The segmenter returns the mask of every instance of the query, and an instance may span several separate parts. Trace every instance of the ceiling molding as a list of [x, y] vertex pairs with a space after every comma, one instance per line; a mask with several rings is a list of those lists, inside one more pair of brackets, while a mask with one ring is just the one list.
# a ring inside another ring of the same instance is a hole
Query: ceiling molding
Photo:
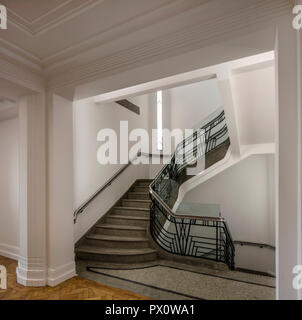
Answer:
[[173, 0], [173, 1], [157, 8], [149, 11], [144, 14], [126, 21], [122, 23], [109, 28], [77, 44], [67, 47], [62, 50], [42, 59], [42, 64], [48, 69], [68, 63], [69, 60], [74, 58], [75, 55], [79, 55], [86, 52], [89, 50], [104, 46], [106, 44], [123, 37], [153, 25], [185, 13], [190, 10], [193, 10], [212, 0], [193, 0], [189, 1], [179, 0]]
[[33, 37], [38, 36], [47, 31], [81, 14], [106, 0], [65, 0], [63, 3], [37, 18], [31, 21], [27, 20], [26, 18], [22, 17], [12, 10], [8, 5], [7, 9], [8, 13], [8, 22], [16, 27], [25, 33]]
[[57, 74], [49, 78], [47, 82], [47, 87], [53, 90], [67, 86], [71, 86], [84, 83], [99, 78], [109, 76], [147, 64], [195, 50], [217, 43], [236, 36], [241, 36], [259, 30], [265, 27], [274, 25], [280, 16], [287, 15], [291, 7], [290, 1], [284, 0], [268, 0], [266, 1], [254, 0], [252, 4], [229, 14], [204, 22], [200, 21], [194, 25], [182, 29], [175, 32], [142, 44], [93, 61], [74, 69]]
[[16, 84], [20, 85], [20, 86], [32, 91], [37, 92], [43, 92], [45, 89], [45, 79], [40, 75], [30, 71], [30, 70], [23, 67], [10, 62], [0, 57], [0, 79], [4, 79]]
[[[172, 1], [148, 11], [141, 15], [123, 22], [122, 24], [118, 24], [108, 29], [74, 45], [70, 46], [49, 55], [42, 59], [32, 53], [20, 48], [11, 42], [0, 38], [1, 47], [7, 52], [8, 56], [14, 56], [18, 60], [24, 62], [26, 66], [33, 68], [37, 70], [47, 72], [65, 65], [82, 55], [84, 60], [88, 51], [94, 50], [98, 47], [101, 52], [103, 47], [115, 40], [120, 39], [130, 34], [147, 27], [161, 22], [173, 17], [183, 14], [189, 10], [193, 10], [201, 5], [211, 1], [212, 0], [192, 0], [188, 1], [180, 0], [170, 0]], [[9, 22], [12, 22], [12, 25], [27, 33], [27, 35], [33, 36], [29, 26], [30, 22], [24, 19], [16, 14], [11, 12], [9, 13], [15, 17], [9, 18]], [[94, 0], [94, 5], [102, 2], [106, 0]], [[89, 9], [86, 4], [86, 10]]]
[[[114, 26], [82, 42], [42, 59], [20, 48], [6, 40], [0, 38], [0, 76], [11, 81], [14, 80], [36, 91], [44, 90], [44, 82], [49, 90], [55, 90], [74, 86], [109, 76], [155, 62], [213, 45], [235, 37], [243, 36], [268, 26], [273, 26], [280, 16], [287, 14], [291, 11], [292, 2], [288, 0], [257, 0], [245, 1], [245, 6], [240, 6], [238, 10], [219, 11], [214, 15], [212, 9], [217, 7], [217, 3], [221, 3], [224, 1], [198, 0], [172, 0], [135, 18]], [[87, 0], [81, 7], [78, 0], [63, 1], [57, 12], [55, 9], [30, 22], [20, 17], [24, 26], [29, 23], [42, 23], [46, 18], [50, 22], [45, 28], [52, 28], [68, 19], [80, 14], [92, 6], [100, 3], [105, 0]], [[74, 12], [64, 16], [63, 7], [73, 4]], [[52, 14], [61, 12], [60, 21], [51, 19]], [[167, 31], [160, 32], [165, 24], [170, 26]], [[152, 34], [151, 40], [146, 39], [141, 35]], [[138, 38], [137, 43], [128, 41]], [[35, 36], [39, 33], [33, 34], [31, 29], [31, 36]], [[1, 59], [1, 55], [10, 58]], [[209, 8], [210, 16], [206, 15]], [[13, 60], [19, 62], [14, 65]], [[19, 64], [25, 66], [20, 68]], [[199, 13], [203, 13], [202, 18]]]
[[41, 73], [43, 72], [42, 63], [41, 59], [40, 59], [36, 56], [22, 49], [8, 41], [0, 38], [0, 54], [2, 54], [19, 62], [25, 66], [38, 72]]

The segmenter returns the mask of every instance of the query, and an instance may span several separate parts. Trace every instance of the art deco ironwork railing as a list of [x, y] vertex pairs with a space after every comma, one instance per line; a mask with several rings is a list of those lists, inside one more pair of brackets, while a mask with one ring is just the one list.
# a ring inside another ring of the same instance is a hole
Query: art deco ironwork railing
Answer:
[[193, 134], [185, 139], [178, 145], [170, 163], [163, 168], [151, 184], [149, 188], [150, 196], [152, 203], [151, 207], [150, 230], [151, 234], [154, 240], [162, 249], [173, 254], [203, 258], [225, 263], [233, 270], [234, 264], [235, 249], [229, 229], [226, 222], [221, 216], [215, 217], [200, 216], [193, 214], [180, 215], [173, 212], [172, 208], [175, 195], [178, 191], [180, 174], [191, 164], [215, 150], [223, 144], [229, 141], [228, 133], [224, 111], [218, 114], [214, 114], [207, 123], [194, 130]]

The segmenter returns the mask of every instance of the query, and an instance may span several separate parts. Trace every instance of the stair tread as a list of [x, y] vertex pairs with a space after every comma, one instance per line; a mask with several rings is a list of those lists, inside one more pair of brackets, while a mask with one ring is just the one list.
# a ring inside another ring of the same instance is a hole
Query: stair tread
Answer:
[[84, 246], [84, 245], [77, 248], [76, 247], [76, 252], [83, 253], [89, 253], [115, 255], [127, 256], [128, 255], [136, 255], [145, 254], [156, 253], [156, 250], [155, 250], [151, 248], [131, 249], [125, 249], [117, 248], [119, 249], [111, 248], [103, 248], [91, 246]]
[[143, 199], [122, 199], [122, 201], [131, 202], [145, 203], [148, 202], [146, 203], [151, 203], [151, 200]]
[[130, 191], [130, 192], [127, 193], [129, 194], [133, 194], [144, 195], [149, 194], [149, 191], [143, 192], [134, 191]]
[[93, 234], [86, 236], [87, 237], [85, 238], [97, 240], [116, 241], [135, 242], [143, 242], [148, 241], [148, 238], [144, 237], [132, 237], [114, 236], [97, 234]]
[[148, 212], [151, 210], [148, 208], [132, 207], [125, 207], [121, 206], [118, 206], [114, 207], [114, 209], [125, 210], [141, 211], [145, 211]]
[[145, 231], [146, 229], [147, 228], [136, 226], [126, 226], [122, 225], [106, 224], [99, 224], [95, 226], [98, 228], [104, 228], [111, 229], [128, 230]]
[[111, 219], [113, 218], [114, 219], [134, 220], [139, 220], [137, 221], [141, 220], [146, 221], [144, 220], [149, 220], [149, 217], [140, 217], [128, 215], [111, 215], [107, 217]]

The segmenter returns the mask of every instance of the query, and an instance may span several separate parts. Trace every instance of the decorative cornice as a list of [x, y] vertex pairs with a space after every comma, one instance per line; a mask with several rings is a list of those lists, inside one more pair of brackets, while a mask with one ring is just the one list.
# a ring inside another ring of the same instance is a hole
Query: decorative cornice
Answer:
[[[40, 58], [32, 53], [20, 48], [11, 42], [0, 38], [1, 47], [0, 51], [7, 53], [8, 56], [12, 56], [17, 60], [22, 62], [27, 66], [36, 70], [48, 72], [53, 70], [55, 68], [60, 69], [61, 66], [65, 66], [71, 62], [74, 62], [75, 56], [78, 60], [81, 54], [84, 61], [88, 52], [95, 51], [97, 47], [102, 52], [107, 45], [118, 39], [122, 39], [130, 34], [148, 27], [149, 26], [165, 21], [180, 14], [183, 14], [189, 10], [200, 7], [201, 5], [211, 1], [212, 0], [192, 0], [188, 1], [180, 0], [171, 0], [160, 6], [147, 11], [140, 15], [127, 20], [120, 24], [115, 25], [107, 29], [71, 46], [66, 47], [62, 50], [58, 50], [53, 54], [48, 55], [44, 58]], [[27, 26], [25, 25], [31, 23], [18, 16], [18, 19], [23, 21], [24, 25], [23, 31], [27, 32], [27, 36], [32, 35]], [[20, 23], [13, 23], [14, 27], [21, 28]], [[14, 21], [17, 20], [13, 18], [8, 21]]]
[[120, 24], [111, 27], [100, 33], [99, 32], [93, 36], [81, 42], [66, 48], [53, 54], [48, 56], [41, 61], [46, 70], [50, 70], [59, 65], [66, 65], [71, 60], [90, 50], [94, 50], [97, 48], [104, 48], [108, 43], [112, 43], [114, 40], [121, 39], [133, 33], [169, 19], [185, 13], [188, 11], [193, 10], [210, 1], [211, 0], [192, 0], [188, 1], [180, 0], [173, 0], [161, 6], [146, 12], [139, 16], [130, 19]]
[[81, 14], [87, 10], [103, 2], [105, 0], [66, 0], [60, 5], [42, 15], [38, 18], [30, 21], [19, 15], [12, 10], [8, 6], [8, 22], [14, 25], [22, 31], [29, 35], [33, 37], [40, 35], [45, 32]]
[[279, 17], [288, 14], [291, 8], [291, 3], [287, 0], [268, 0], [266, 1], [254, 0], [252, 4], [222, 17], [203, 22], [199, 21], [195, 25], [184, 28], [178, 31], [155, 39], [137, 46], [106, 56], [87, 64], [81, 66], [73, 70], [65, 71], [63, 73], [52, 76], [47, 83], [47, 87], [54, 90], [66, 86], [71, 86], [94, 80], [98, 78], [109, 76], [147, 64], [195, 50], [238, 36], [262, 29], [263, 27], [274, 26]]
[[22, 49], [8, 41], [0, 38], [0, 54], [6, 55], [6, 56], [14, 59], [22, 64], [27, 67], [35, 70], [41, 73], [42, 73], [42, 66], [41, 68], [42, 63], [41, 59], [40, 59], [34, 55]]
[[[216, 14], [214, 18], [205, 19], [205, 15], [199, 16], [196, 12], [203, 12], [204, 8], [212, 8], [212, 1], [206, 0], [196, 0], [188, 2], [181, 0], [175, 0], [164, 5], [122, 25], [111, 28], [100, 35], [88, 39], [83, 43], [78, 44], [43, 60], [18, 48], [5, 40], [0, 40], [3, 45], [0, 51], [1, 56], [9, 56], [13, 59], [0, 59], [0, 77], [4, 77], [10, 81], [15, 80], [24, 84], [28, 87], [42, 90], [45, 81], [49, 90], [56, 90], [62, 88], [71, 88], [83, 83], [110, 76], [139, 67], [214, 45], [230, 39], [242, 36], [267, 27], [274, 26], [280, 17], [291, 13], [292, 2], [288, 0], [252, 0], [239, 8], [223, 15]], [[169, 16], [176, 24], [168, 34], [156, 36], [159, 32], [154, 33], [154, 38], [150, 41], [145, 41], [129, 47], [125, 49], [124, 40], [142, 34], [154, 29], [158, 31], [161, 24], [168, 20]], [[117, 48], [121, 49], [106, 54], [102, 53], [113, 41], [123, 41]], [[13, 60], [18, 61], [25, 68], [12, 64]], [[46, 71], [50, 64], [56, 68], [50, 72]], [[70, 57], [70, 61], [65, 59], [66, 55]], [[103, 44], [98, 47], [99, 41]], [[207, 3], [206, 7], [201, 5]], [[19, 58], [14, 59], [14, 55]]]
[[0, 78], [5, 79], [11, 82], [19, 85], [35, 92], [43, 92], [45, 89], [45, 79], [41, 76], [31, 71], [26, 68], [19, 65], [14, 64], [0, 57]]

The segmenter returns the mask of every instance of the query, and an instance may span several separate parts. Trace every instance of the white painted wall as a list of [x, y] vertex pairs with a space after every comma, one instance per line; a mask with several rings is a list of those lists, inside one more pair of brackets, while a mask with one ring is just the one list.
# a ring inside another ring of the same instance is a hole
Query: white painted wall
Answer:
[[[275, 245], [274, 232], [274, 199], [273, 195], [274, 185], [274, 155], [254, 155], [244, 160], [222, 172], [187, 193], [183, 202], [203, 203], [220, 204], [222, 216], [226, 219], [232, 235], [233, 240], [237, 240]], [[236, 266], [261, 271], [274, 273], [274, 254], [270, 254], [270, 259], [263, 260], [260, 252], [264, 249], [259, 249], [257, 254], [250, 254], [241, 253], [243, 249], [236, 252]]]
[[275, 142], [275, 96], [275, 70], [274, 66], [264, 66], [263, 68], [246, 70], [234, 74], [232, 78], [232, 82], [234, 98], [234, 102], [238, 121], [240, 141], [242, 145], [252, 144], [269, 143]]
[[[222, 101], [219, 91], [217, 78], [210, 80], [206, 80], [184, 85], [169, 89], [163, 90], [163, 129], [170, 129], [168, 130], [180, 129], [184, 132], [185, 129], [190, 129], [194, 127], [218, 109], [222, 107]], [[155, 92], [148, 94], [149, 104], [149, 131], [151, 136], [151, 129], [157, 129], [157, 116], [156, 91]], [[165, 150], [165, 154], [173, 153], [175, 145], [175, 138], [173, 138], [171, 145], [171, 150]], [[154, 177], [154, 172], [151, 172], [151, 177]]]
[[19, 253], [19, 165], [18, 122], [18, 118], [14, 118], [6, 121], [0, 121], [0, 151], [1, 149], [0, 158], [0, 174], [1, 178], [0, 191], [0, 255], [16, 259]]
[[208, 80], [190, 84], [183, 86], [174, 88], [167, 90], [170, 96], [171, 114], [171, 129], [179, 128], [183, 130], [192, 128], [202, 120], [208, 117], [212, 113], [222, 106], [222, 102], [218, 86], [218, 82], [216, 78], [211, 80]]
[[[84, 100], [74, 103], [74, 210], [82, 204], [114, 175], [122, 165], [102, 165], [97, 162], [97, 150], [103, 144], [97, 141], [97, 135], [100, 129], [113, 128], [118, 135], [118, 147], [119, 145], [119, 133], [120, 121], [128, 120], [129, 124], [129, 134], [132, 129], [143, 128], [147, 130], [149, 126], [148, 117], [148, 98], [147, 95], [128, 99], [140, 106], [141, 115], [138, 115], [115, 103], [99, 104], [94, 103], [93, 99]], [[109, 210], [115, 202], [122, 196], [136, 179], [149, 177], [148, 167], [144, 165], [130, 167], [91, 205], [87, 209], [81, 216], [75, 226], [75, 239], [76, 241], [83, 236], [88, 229]], [[129, 143], [129, 147], [135, 143]]]

